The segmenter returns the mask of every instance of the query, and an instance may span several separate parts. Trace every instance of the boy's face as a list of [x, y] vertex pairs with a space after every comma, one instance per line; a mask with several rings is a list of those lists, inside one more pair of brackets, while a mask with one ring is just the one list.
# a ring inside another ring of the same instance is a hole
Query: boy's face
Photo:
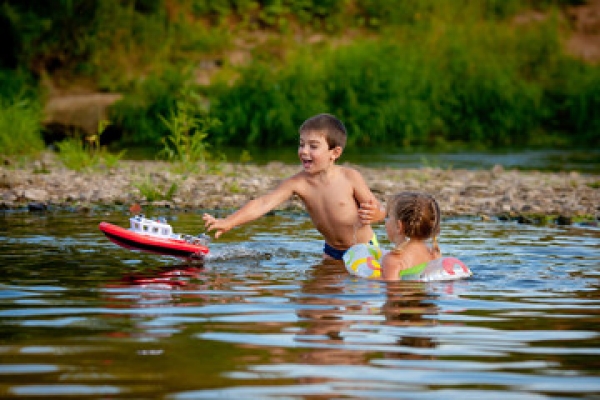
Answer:
[[307, 172], [314, 173], [322, 171], [331, 165], [335, 163], [335, 161], [341, 154], [342, 150], [339, 146], [332, 149], [330, 149], [323, 132], [317, 131], [303, 131], [300, 135], [298, 154], [304, 169]]

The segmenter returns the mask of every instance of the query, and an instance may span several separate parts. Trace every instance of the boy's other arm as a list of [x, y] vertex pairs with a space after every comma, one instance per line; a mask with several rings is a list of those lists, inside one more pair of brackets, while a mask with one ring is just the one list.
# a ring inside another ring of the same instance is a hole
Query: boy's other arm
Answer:
[[241, 208], [232, 214], [223, 219], [218, 219], [209, 214], [204, 214], [203, 219], [205, 223], [205, 227], [209, 232], [215, 230], [215, 238], [219, 238], [223, 234], [237, 226], [241, 225], [256, 219], [262, 216], [276, 207], [291, 197], [295, 192], [295, 184], [294, 177], [285, 180], [276, 188], [272, 191], [262, 196], [252, 200], [247, 203]]
[[360, 203], [359, 212], [358, 210], [360, 220], [363, 225], [370, 224], [376, 222], [383, 221], [386, 215], [386, 211], [375, 197], [373, 200], [370, 200], [364, 203]]
[[381, 204], [373, 194], [367, 185], [362, 176], [358, 171], [350, 169], [349, 172], [349, 176], [354, 186], [355, 199], [359, 205], [359, 216], [361, 223], [365, 225], [384, 220], [386, 215], [385, 211], [381, 205]]

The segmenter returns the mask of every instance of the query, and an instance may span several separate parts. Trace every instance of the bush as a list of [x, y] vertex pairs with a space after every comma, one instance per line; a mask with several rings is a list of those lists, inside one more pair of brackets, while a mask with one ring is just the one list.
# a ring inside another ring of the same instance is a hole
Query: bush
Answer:
[[558, 132], [572, 144], [580, 146], [590, 146], [594, 147], [600, 145], [600, 118], [597, 110], [600, 110], [600, 68], [584, 65], [577, 61], [571, 60], [565, 60], [558, 64], [545, 92], [544, 102], [546, 111], [543, 128], [548, 132], [554, 133]]
[[[260, 0], [134, 0], [120, 1], [58, 0], [52, 3], [29, 0], [5, 0], [0, 6], [0, 33], [5, 32], [7, 47], [0, 52], [0, 65], [21, 65], [39, 74], [50, 73], [55, 80], [83, 77], [96, 83], [98, 89], [125, 91], [124, 99], [111, 109], [111, 120], [124, 131], [122, 145], [160, 146], [169, 131], [160, 118], [176, 108], [182, 88], [190, 82], [199, 62], [222, 65], [220, 77], [227, 80], [205, 89], [206, 103], [210, 105], [210, 115], [224, 123], [205, 140], [220, 145], [282, 146], [297, 142], [297, 127], [307, 118], [319, 112], [331, 112], [345, 121], [350, 133], [349, 144], [362, 145], [436, 146], [440, 144], [461, 143], [483, 147], [540, 143], [540, 132], [560, 136], [564, 144], [598, 144], [600, 118], [598, 114], [600, 66], [587, 65], [563, 54], [561, 39], [569, 28], [559, 16], [561, 7], [580, 3], [584, 0], [488, 0], [481, 2], [465, 0]], [[36, 87], [13, 71], [7, 74], [17, 80], [6, 79], [0, 71], [4, 119], [21, 119], [25, 130], [25, 121], [40, 123], [36, 94], [24, 93], [22, 87]], [[241, 32], [242, 46], [255, 44], [249, 65], [229, 65], [226, 51]], [[545, 20], [517, 24], [512, 18], [523, 10], [543, 10]], [[312, 37], [315, 32], [326, 39], [309, 47], [296, 37]], [[11, 138], [5, 137], [1, 145], [6, 149]], [[330, 32], [344, 35], [327, 37]]]
[[44, 149], [44, 144], [40, 134], [41, 130], [41, 114], [39, 105], [33, 101], [21, 98], [17, 98], [11, 101], [9, 100], [0, 100], [0, 154], [9, 155], [34, 155]]
[[439, 19], [430, 29], [396, 28], [375, 39], [356, 39], [346, 46], [311, 48], [301, 51], [289, 50], [280, 68], [272, 61], [256, 60], [249, 66], [240, 70], [240, 76], [234, 85], [217, 85], [208, 92], [212, 104], [211, 113], [223, 123], [214, 140], [219, 144], [253, 146], [274, 146], [289, 145], [297, 142], [297, 127], [307, 118], [317, 113], [328, 112], [340, 117], [348, 128], [350, 145], [432, 146], [454, 143], [485, 147], [543, 144], [542, 130], [548, 130], [548, 143], [557, 131], [571, 144], [597, 143], [600, 116], [592, 111], [598, 109], [600, 67], [573, 60], [564, 54], [559, 38], [560, 25], [552, 15], [544, 21], [519, 28], [480, 19], [481, 9], [474, 9], [463, 24], [455, 24]]
[[37, 91], [33, 85], [31, 76], [21, 71], [0, 70], [0, 86], [3, 90], [0, 94], [0, 154], [7, 155], [23, 155], [32, 156], [44, 149], [44, 145], [41, 135], [41, 125], [42, 117], [41, 106], [37, 97]]
[[159, 75], [153, 75], [138, 83], [134, 89], [111, 107], [109, 114], [112, 122], [123, 131], [122, 145], [143, 145], [159, 146], [162, 142], [162, 138], [167, 134], [167, 130], [160, 118], [161, 115], [166, 115], [175, 108], [178, 96], [189, 80], [189, 74], [174, 69], [170, 69]]

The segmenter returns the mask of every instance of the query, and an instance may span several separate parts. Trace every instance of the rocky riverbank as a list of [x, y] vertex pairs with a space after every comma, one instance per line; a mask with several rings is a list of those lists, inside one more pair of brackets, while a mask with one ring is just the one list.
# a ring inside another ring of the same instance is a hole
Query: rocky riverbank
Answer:
[[[90, 172], [77, 172], [64, 168], [50, 153], [41, 160], [23, 165], [5, 165], [0, 168], [0, 209], [54, 209], [59, 208], [76, 209], [88, 209], [98, 206], [127, 206], [136, 203], [179, 209], [226, 209], [237, 208], [249, 200], [266, 192], [283, 179], [299, 170], [299, 166], [274, 163], [264, 166], [224, 163], [211, 168], [201, 167], [194, 173], [186, 174], [179, 173], [175, 164], [156, 161], [120, 161], [116, 168], [99, 168]], [[550, 173], [534, 171], [506, 170], [499, 165], [489, 170], [445, 170], [429, 168], [415, 169], [372, 169], [355, 166], [362, 174], [377, 197], [384, 201], [387, 195], [404, 190], [429, 192], [437, 197], [445, 216], [452, 215], [519, 218], [525, 221], [554, 218], [565, 223], [578, 219], [596, 222], [600, 216], [600, 176], [570, 172]], [[299, 199], [291, 199], [280, 208], [287, 209], [303, 209]]]

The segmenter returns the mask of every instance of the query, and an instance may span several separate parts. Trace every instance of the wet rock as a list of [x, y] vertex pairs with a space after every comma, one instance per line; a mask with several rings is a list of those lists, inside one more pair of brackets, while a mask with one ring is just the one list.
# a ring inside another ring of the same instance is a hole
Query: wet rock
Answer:
[[556, 224], [559, 225], [571, 225], [572, 223], [572, 218], [568, 216], [564, 215], [559, 215], [556, 219]]
[[37, 212], [46, 211], [48, 207], [46, 207], [48, 206], [44, 203], [32, 202], [34, 203], [29, 203], [27, 207], [30, 212]]
[[527, 216], [521, 215], [520, 214], [517, 218], [517, 222], [521, 224], [534, 224], [535, 222], [533, 218]]

